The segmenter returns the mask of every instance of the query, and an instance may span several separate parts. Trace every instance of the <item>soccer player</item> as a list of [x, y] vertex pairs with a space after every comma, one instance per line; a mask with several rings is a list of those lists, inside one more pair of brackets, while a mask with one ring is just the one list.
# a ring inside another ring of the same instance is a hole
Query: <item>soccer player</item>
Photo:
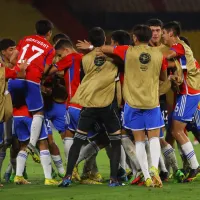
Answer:
[[48, 42], [51, 38], [53, 26], [51, 22], [47, 20], [40, 20], [36, 22], [35, 27], [36, 31], [36, 35], [27, 36], [20, 41], [14, 54], [11, 59], [11, 62], [14, 63], [15, 62], [20, 63], [24, 60], [27, 60], [28, 66], [26, 72], [26, 79], [22, 81], [23, 80], [16, 80], [15, 87], [17, 87], [17, 84], [21, 85], [24, 89], [26, 101], [29, 111], [33, 113], [33, 121], [31, 127], [31, 132], [30, 141], [27, 147], [27, 151], [31, 154], [35, 161], [39, 162], [39, 157], [35, 148], [37, 141], [39, 137], [43, 121], [44, 116], [43, 115], [43, 101], [40, 89], [40, 84], [43, 72], [47, 71], [47, 70], [52, 63], [55, 53], [53, 46]]
[[196, 157], [192, 144], [189, 138], [185, 134], [184, 130], [187, 124], [187, 122], [191, 121], [197, 108], [200, 98], [200, 71], [196, 66], [192, 51], [188, 45], [187, 45], [181, 40], [179, 38], [181, 32], [180, 23], [173, 21], [172, 22], [166, 23], [163, 27], [163, 40], [164, 44], [170, 46], [170, 51], [166, 55], [168, 59], [174, 58], [178, 59], [183, 72], [183, 81], [180, 87], [180, 90], [176, 100], [176, 105], [173, 113], [172, 120], [172, 134], [177, 141], [181, 146], [182, 151], [187, 158], [191, 168], [190, 172], [188, 176], [183, 182], [189, 182], [194, 180], [199, 172], [199, 164]]
[[[96, 58], [96, 54], [95, 50], [85, 55], [82, 60], [82, 74], [83, 78], [81, 83], [77, 90], [76, 94], [71, 102], [79, 103], [83, 108], [80, 115], [78, 126], [75, 133], [74, 142], [70, 150], [69, 155], [66, 175], [59, 187], [66, 187], [71, 184], [72, 172], [78, 158], [80, 150], [82, 146], [86, 142], [87, 138], [87, 134], [92, 128], [97, 120], [105, 124], [106, 129], [108, 132], [112, 147], [112, 152], [110, 164], [111, 170], [110, 182], [109, 186], [118, 186], [120, 185], [117, 180], [117, 174], [120, 158], [120, 147], [121, 143], [120, 128], [120, 122], [117, 113], [117, 103], [115, 97], [115, 79], [117, 75], [118, 70], [114, 64], [110, 59], [107, 60], [103, 58], [102, 59]], [[97, 27], [89, 31], [89, 40], [92, 45], [96, 48], [101, 46], [105, 44], [105, 33], [101, 28]]]
[[[124, 98], [126, 103], [124, 109], [124, 126], [133, 131], [134, 136], [136, 143], [136, 154], [145, 178], [145, 182], [146, 186], [153, 186], [162, 187], [162, 182], [160, 179], [158, 172], [158, 166], [160, 154], [160, 148], [159, 137], [160, 129], [164, 126], [159, 105], [159, 96], [158, 92], [159, 84], [159, 78], [165, 82], [167, 75], [166, 71], [167, 67], [167, 63], [161, 52], [158, 49], [147, 46], [152, 36], [152, 31], [147, 25], [136, 25], [133, 29], [133, 40], [135, 45], [134, 47], [122, 46], [113, 47], [109, 46], [104, 46], [100, 48], [98, 54], [102, 53], [114, 54], [120, 56], [125, 62], [125, 73], [123, 90]], [[149, 173], [147, 158], [145, 147], [145, 130], [147, 131], [150, 144], [150, 152], [152, 163], [152, 165]]]
[[[175, 153], [171, 145], [166, 142], [164, 138], [164, 127], [161, 131], [160, 139], [161, 147], [162, 152], [165, 158], [166, 164], [168, 168], [172, 167], [174, 175], [174, 178], [178, 181], [183, 177], [183, 173], [179, 170]], [[149, 26], [152, 31], [152, 37], [149, 43], [150, 46], [157, 48], [163, 53], [169, 50], [169, 47], [168, 47], [161, 43], [162, 32], [162, 28], [163, 24], [161, 20], [157, 19], [149, 19], [146, 24]], [[169, 91], [171, 87], [171, 83], [168, 79], [165, 81], [160, 81], [159, 89], [160, 95], [160, 104], [161, 110], [165, 124], [167, 130], [168, 128], [168, 110], [166, 109], [172, 110], [172, 108], [169, 109], [170, 105], [174, 103], [169, 103], [169, 95], [172, 91]], [[160, 176], [162, 180], [167, 180], [168, 178], [168, 171], [165, 166], [165, 164], [161, 155], [159, 164], [160, 164], [161, 169]]]

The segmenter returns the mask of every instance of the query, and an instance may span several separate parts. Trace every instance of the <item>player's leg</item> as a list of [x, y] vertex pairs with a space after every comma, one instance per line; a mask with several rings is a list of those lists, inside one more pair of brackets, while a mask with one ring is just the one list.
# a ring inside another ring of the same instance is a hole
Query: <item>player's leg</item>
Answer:
[[185, 182], [189, 182], [194, 180], [199, 173], [199, 163], [198, 163], [194, 149], [190, 140], [185, 133], [185, 128], [187, 124], [188, 121], [192, 121], [193, 116], [196, 110], [199, 100], [199, 95], [194, 96], [184, 95], [180, 95], [177, 99], [177, 103], [173, 114], [172, 129], [172, 133], [177, 142], [179, 143], [184, 154], [186, 156], [191, 168], [190, 172], [188, 176], [184, 181]]
[[1, 171], [3, 162], [5, 158], [6, 154], [4, 147], [3, 140], [4, 134], [4, 130], [3, 123], [0, 123], [0, 187], [4, 187], [3, 186], [1, 183]]
[[41, 94], [40, 84], [39, 83], [35, 83], [30, 81], [26, 81], [26, 90], [25, 95], [26, 99], [26, 103], [30, 112], [32, 112], [33, 116], [33, 120], [31, 125], [30, 138], [30, 139], [27, 150], [29, 154], [33, 157], [34, 161], [39, 162], [39, 156], [37, 151], [35, 147], [41, 132], [41, 130], [44, 118], [43, 109], [43, 98]]
[[58, 185], [58, 182], [52, 178], [52, 170], [51, 157], [50, 153], [47, 139], [48, 135], [47, 128], [44, 122], [42, 125], [41, 133], [39, 137], [39, 143], [38, 141], [40, 152], [40, 156], [41, 164], [43, 168], [45, 179], [44, 185]]
[[119, 186], [122, 184], [117, 181], [118, 173], [118, 171], [121, 154], [121, 124], [119, 115], [118, 110], [118, 106], [116, 101], [114, 100], [112, 103], [112, 104], [107, 107], [99, 109], [99, 115], [101, 121], [105, 126], [106, 131], [107, 131], [110, 142], [111, 147], [110, 164], [110, 181], [109, 186], [113, 187], [114, 186]]
[[71, 183], [72, 176], [73, 170], [75, 166], [78, 159], [81, 148], [86, 142], [87, 140], [87, 134], [88, 132], [92, 127], [96, 120], [96, 115], [95, 110], [97, 109], [87, 108], [83, 108], [81, 111], [77, 129], [74, 137], [74, 141], [70, 149], [69, 154], [67, 166], [66, 175], [63, 179], [62, 183], [58, 186], [62, 187], [66, 187], [70, 185]]
[[[26, 151], [26, 148], [28, 144], [30, 136], [29, 128], [27, 126], [26, 119], [27, 121], [26, 117], [22, 117], [16, 118], [15, 117], [13, 118], [14, 122], [14, 134], [16, 138], [20, 141], [20, 150], [18, 154], [17, 153], [16, 164], [16, 175], [14, 179], [14, 183], [19, 184], [30, 184], [23, 176], [23, 174], [25, 167], [28, 155]], [[31, 118], [30, 120], [32, 120]]]

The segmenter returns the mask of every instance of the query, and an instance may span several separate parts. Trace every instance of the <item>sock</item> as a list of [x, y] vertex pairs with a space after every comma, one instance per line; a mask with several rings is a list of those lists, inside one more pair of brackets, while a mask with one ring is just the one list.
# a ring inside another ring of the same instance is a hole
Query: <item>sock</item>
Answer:
[[126, 155], [123, 147], [121, 144], [121, 151], [120, 164], [123, 169], [126, 170]]
[[21, 150], [18, 154], [17, 157], [16, 161], [17, 160], [16, 172], [16, 176], [23, 176], [23, 174], [25, 167], [26, 161], [28, 156], [26, 151]]
[[93, 166], [96, 160], [97, 153], [91, 156], [92, 157], [87, 158], [84, 164], [83, 170], [83, 174], [85, 174], [90, 171], [92, 171]]
[[60, 174], [64, 174], [65, 172], [63, 165], [62, 159], [60, 155], [51, 155], [53, 161], [57, 169]]
[[149, 178], [151, 178], [149, 172], [148, 166], [147, 155], [145, 147], [145, 142], [141, 141], [142, 142], [136, 142], [136, 154], [141, 168], [145, 179], [146, 181]]
[[111, 145], [110, 166], [110, 175], [111, 179], [117, 180], [117, 177], [120, 160], [121, 154], [121, 135], [109, 135], [109, 137]]
[[76, 132], [74, 139], [74, 141], [69, 151], [68, 163], [67, 164], [66, 177], [68, 176], [72, 176], [72, 173], [76, 163], [79, 156], [80, 151], [82, 146], [86, 142], [87, 138], [87, 135]]
[[52, 179], [51, 173], [52, 171], [51, 158], [49, 150], [43, 150], [39, 152], [41, 153], [40, 154], [41, 164], [43, 168], [45, 179]]
[[12, 171], [12, 164], [10, 162], [6, 170], [6, 173], [10, 173], [11, 175]]
[[199, 164], [197, 160], [196, 155], [194, 151], [194, 149], [191, 142], [186, 142], [188, 143], [183, 144], [181, 147], [183, 151], [185, 156], [186, 156], [192, 170], [193, 169], [197, 169], [199, 165]]
[[82, 161], [90, 157], [95, 154], [100, 150], [98, 146], [96, 145], [95, 141], [94, 141], [90, 143], [83, 148], [81, 150], [77, 161], [77, 165]]
[[[134, 177], [136, 176], [138, 170], [136, 169], [135, 165], [129, 158], [129, 156], [126, 160], [126, 161], [128, 164], [126, 168], [126, 169], [130, 168]], [[138, 164], [139, 164], [139, 163], [138, 162]]]
[[153, 137], [149, 140], [150, 148], [150, 153], [151, 157], [152, 165], [153, 166], [157, 169], [158, 169], [159, 159], [161, 154], [160, 151], [161, 153], [160, 141], [158, 137]]
[[92, 168], [91, 173], [93, 174], [97, 174], [99, 172], [96, 160], [96, 157], [95, 157]]
[[140, 170], [140, 166], [137, 158], [135, 150], [135, 146], [131, 140], [129, 139], [131, 138], [125, 137], [127, 138], [122, 138], [122, 146], [123, 146], [126, 153], [131, 161], [132, 162], [133, 162], [137, 170]]
[[16, 173], [16, 158], [11, 158], [10, 163], [11, 161], [13, 173]]
[[69, 152], [74, 140], [74, 138], [69, 137], [65, 137], [63, 141], [64, 145], [64, 149], [66, 162], [67, 164]]
[[174, 149], [172, 147], [169, 143], [168, 145], [162, 148], [162, 151], [165, 158], [166, 164], [167, 166], [171, 166], [173, 170], [174, 174], [178, 169], [178, 165]]
[[0, 182], [1, 180], [1, 173], [2, 165], [6, 155], [6, 152], [4, 151], [0, 151]]
[[33, 120], [31, 126], [31, 131], [30, 140], [30, 144], [31, 144], [35, 147], [41, 132], [42, 125], [44, 117], [45, 116], [39, 115], [33, 115]]
[[160, 171], [164, 172], [168, 172], [168, 170], [166, 168], [164, 160], [162, 155], [160, 155], [159, 162]]
[[150, 144], [148, 140], [148, 138], [145, 142], [145, 146], [147, 157], [147, 158], [149, 169], [149, 171], [152, 165], [152, 163], [150, 151]]

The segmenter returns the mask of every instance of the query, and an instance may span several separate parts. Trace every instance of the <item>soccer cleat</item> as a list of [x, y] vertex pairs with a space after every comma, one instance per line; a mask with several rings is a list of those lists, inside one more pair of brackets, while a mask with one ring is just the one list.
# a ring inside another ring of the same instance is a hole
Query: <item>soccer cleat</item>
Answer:
[[67, 187], [71, 185], [72, 181], [71, 182], [71, 177], [65, 177], [67, 178], [63, 178], [62, 182], [60, 182], [60, 185], [59, 183], [58, 187]]
[[118, 170], [118, 174], [117, 177], [118, 175], [118, 180], [127, 182], [128, 180], [126, 173], [126, 172], [121, 166]]
[[174, 183], [182, 183], [185, 178], [185, 177], [184, 173], [180, 170], [177, 170], [175, 174], [173, 175], [174, 177]]
[[168, 179], [169, 176], [169, 173], [167, 172], [165, 172], [161, 171], [159, 175], [162, 181], [168, 182], [169, 177]]
[[187, 178], [186, 179], [185, 178], [183, 182], [186, 183], [187, 182], [191, 182], [195, 180], [199, 175], [200, 177], [200, 167], [196, 168], [198, 169], [191, 169], [189, 174]]
[[135, 177], [130, 183], [131, 185], [138, 184], [141, 182], [144, 177], [142, 172], [140, 171], [138, 172], [137, 173]]
[[158, 169], [154, 168], [156, 167], [151, 167], [150, 171], [150, 175], [151, 175], [154, 187], [157, 187], [162, 188], [163, 184], [162, 186], [162, 182], [158, 173]]
[[27, 145], [26, 152], [31, 155], [33, 160], [37, 163], [40, 163], [40, 158], [39, 153], [36, 147], [35, 147], [30, 143]]
[[151, 178], [147, 178], [145, 182], [145, 186], [148, 187], [154, 187], [154, 184]]
[[55, 186], [59, 185], [59, 182], [57, 180], [53, 179], [45, 179], [45, 181], [44, 185], [49, 186], [50, 186], [53, 185], [51, 186], [55, 185]]
[[10, 180], [11, 173], [5, 173], [4, 176], [4, 180], [7, 182], [11, 181]]
[[73, 172], [72, 176], [72, 180], [75, 181], [81, 181], [80, 175], [79, 174], [77, 166], [76, 168], [75, 166]]
[[15, 173], [12, 173], [10, 177], [10, 182], [13, 183], [14, 181], [14, 179], [16, 175]]
[[102, 184], [102, 183], [94, 180], [88, 179], [84, 179], [83, 181], [82, 179], [80, 183], [83, 184], [93, 185]]
[[25, 179], [24, 178], [23, 176], [15, 176], [14, 181], [15, 184], [20, 185], [24, 185], [31, 184], [31, 182], [29, 182]]
[[90, 172], [89, 175], [89, 179], [93, 180], [97, 182], [102, 182], [103, 180], [103, 179], [100, 173], [98, 172], [94, 174]]
[[111, 187], [123, 186], [124, 184], [121, 183], [117, 181], [111, 179], [108, 186]]

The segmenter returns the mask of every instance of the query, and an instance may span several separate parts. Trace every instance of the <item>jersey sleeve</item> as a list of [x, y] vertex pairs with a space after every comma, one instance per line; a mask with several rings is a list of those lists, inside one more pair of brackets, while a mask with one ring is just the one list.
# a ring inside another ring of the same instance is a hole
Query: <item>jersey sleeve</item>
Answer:
[[5, 67], [5, 78], [8, 79], [10, 78], [15, 79], [17, 76], [17, 74], [20, 70], [21, 69], [17, 66], [15, 66], [15, 67], [11, 69], [7, 67]]
[[47, 57], [46, 58], [46, 64], [49, 65], [53, 63], [53, 61], [55, 54], [55, 50], [53, 47], [48, 53]]
[[71, 66], [73, 62], [72, 57], [71, 56], [67, 56], [65, 57], [55, 64], [56, 68], [57, 66], [58, 71], [61, 71], [71, 67]]
[[177, 56], [181, 57], [181, 56], [185, 55], [185, 50], [182, 44], [178, 43], [179, 44], [175, 44], [169, 49], [175, 51], [177, 55]]
[[163, 56], [162, 64], [161, 69], [163, 71], [167, 70], [168, 64], [168, 63], [167, 59]]
[[118, 56], [124, 61], [125, 60], [126, 52], [129, 47], [128, 45], [123, 45], [125, 46], [115, 46], [114, 49], [113, 53]]

